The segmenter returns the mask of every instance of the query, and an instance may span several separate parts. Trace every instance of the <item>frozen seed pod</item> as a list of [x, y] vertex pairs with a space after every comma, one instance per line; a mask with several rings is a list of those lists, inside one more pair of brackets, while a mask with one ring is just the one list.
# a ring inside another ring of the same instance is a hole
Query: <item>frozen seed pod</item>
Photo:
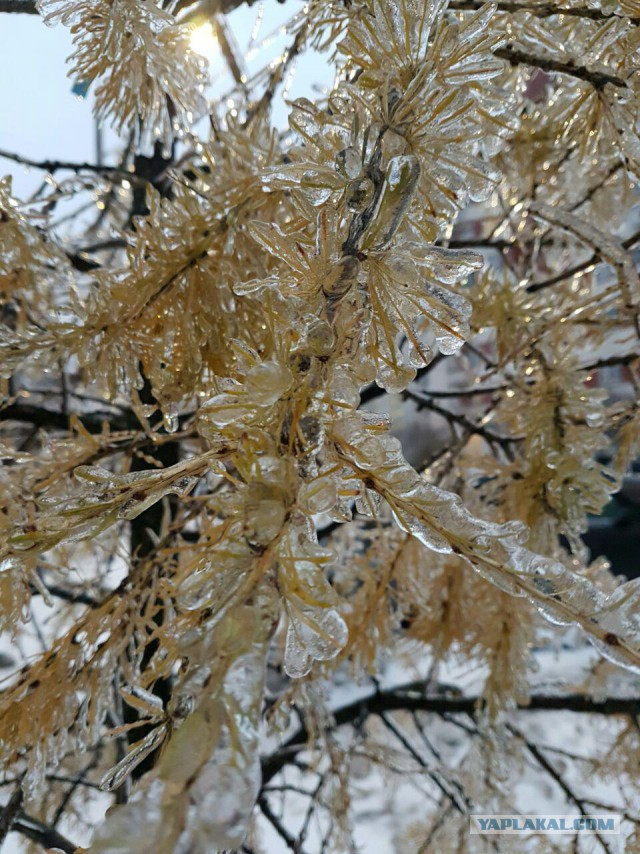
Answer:
[[391, 159], [387, 168], [383, 184], [372, 218], [363, 235], [361, 244], [363, 251], [383, 249], [388, 246], [399, 226], [416, 190], [420, 174], [420, 164], [417, 158], [411, 155], [401, 155]]

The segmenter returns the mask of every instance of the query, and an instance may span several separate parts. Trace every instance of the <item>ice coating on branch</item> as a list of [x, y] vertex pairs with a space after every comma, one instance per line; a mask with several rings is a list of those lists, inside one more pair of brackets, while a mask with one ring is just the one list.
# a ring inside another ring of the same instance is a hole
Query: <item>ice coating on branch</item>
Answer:
[[137, 472], [120, 475], [97, 466], [78, 466], [73, 473], [85, 486], [81, 493], [64, 501], [46, 496], [40, 499], [42, 510], [37, 525], [17, 525], [9, 534], [0, 552], [0, 559], [4, 557], [10, 560], [17, 555], [33, 556], [64, 542], [73, 542], [94, 536], [120, 519], [132, 520], [169, 493], [184, 497], [196, 484], [196, 477], [192, 472], [202, 472], [207, 465], [199, 460], [195, 462], [187, 461], [158, 472]]
[[[415, 263], [426, 270], [436, 279], [445, 284], [454, 284], [460, 281], [473, 272], [482, 268], [483, 264], [482, 256], [470, 250], [447, 249], [420, 243], [411, 242], [404, 246]], [[464, 299], [458, 298], [457, 302], [460, 307], [464, 306]]]
[[[541, 346], [539, 362], [531, 366], [529, 376], [536, 380], [527, 388], [524, 399], [508, 398], [501, 403], [501, 420], [523, 437], [522, 450], [524, 463], [520, 468], [522, 477], [512, 482], [509, 495], [515, 506], [525, 501], [529, 504], [528, 521], [531, 531], [531, 547], [545, 552], [549, 538], [567, 537], [574, 554], [580, 554], [584, 547], [581, 538], [588, 525], [587, 514], [599, 515], [620, 486], [620, 478], [610, 465], [605, 465], [597, 459], [609, 446], [610, 441], [603, 429], [606, 422], [606, 405], [609, 395], [605, 389], [588, 385], [589, 373], [577, 371], [575, 354], [561, 345], [553, 348]], [[505, 328], [505, 348], [512, 333]]]
[[132, 773], [141, 762], [155, 750], [161, 746], [167, 734], [167, 728], [164, 724], [154, 728], [149, 734], [131, 747], [125, 757], [105, 774], [100, 783], [100, 788], [105, 791], [115, 791]]
[[640, 644], [640, 580], [636, 578], [621, 585], [605, 600], [595, 618], [600, 629], [604, 630], [605, 636], [597, 638], [596, 645], [604, 656], [615, 663], [631, 669], [640, 674], [640, 666], [634, 654]]
[[357, 56], [370, 67], [371, 71], [377, 70], [375, 60], [382, 51], [392, 60], [392, 65], [402, 69], [411, 61], [418, 62], [426, 57], [433, 27], [447, 4], [441, 0], [424, 4], [416, 0], [402, 0], [390, 6], [382, 0], [373, 0], [371, 7], [371, 14], [364, 14], [351, 26], [346, 41], [340, 45], [340, 50], [347, 55]]
[[622, 242], [572, 214], [540, 203], [531, 206], [532, 213], [544, 221], [559, 226], [590, 246], [606, 261], [614, 268], [625, 304], [625, 308], [633, 313], [637, 323], [637, 317], [640, 310], [640, 279], [631, 253], [623, 246]]
[[64, 282], [68, 264], [63, 252], [50, 241], [45, 241], [37, 220], [32, 221], [12, 193], [12, 176], [0, 177], [0, 285], [6, 298], [23, 293], [28, 294], [34, 310], [39, 310], [38, 301], [51, 295], [52, 284], [62, 276]]
[[[486, 83], [504, 72], [504, 62], [492, 54], [506, 39], [497, 27], [490, 28], [497, 8], [494, 4], [487, 4], [462, 20], [443, 27], [444, 3], [417, 3], [401, 0], [388, 9], [383, 2], [374, 2], [371, 15], [364, 14], [353, 21], [339, 49], [360, 72], [362, 86], [373, 89], [386, 87], [390, 78], [402, 93], [389, 110], [392, 127], [404, 135], [401, 118], [413, 107], [421, 118], [412, 125], [407, 137], [411, 140], [410, 152], [421, 159], [420, 195], [425, 199], [425, 220], [430, 209], [451, 214], [465, 205], [468, 199], [486, 199], [499, 180], [499, 171], [478, 156], [481, 151], [491, 149], [491, 154], [500, 148], [502, 138], [517, 128], [516, 111], [508, 112], [508, 95]], [[307, 117], [307, 140], [311, 136]]]
[[357, 414], [334, 424], [333, 435], [343, 455], [355, 469], [374, 481], [377, 489], [389, 505], [397, 524], [429, 548], [441, 552], [452, 552], [466, 558], [482, 576], [509, 594], [527, 597], [548, 620], [563, 625], [577, 623], [584, 628], [589, 638], [607, 658], [640, 673], [640, 628], [636, 617], [638, 580], [621, 585], [608, 599], [588, 578], [572, 571], [560, 561], [536, 554], [522, 545], [527, 533], [525, 526], [520, 523], [497, 524], [476, 518], [464, 506], [459, 497], [427, 483], [404, 460], [399, 442], [392, 437], [370, 430]]

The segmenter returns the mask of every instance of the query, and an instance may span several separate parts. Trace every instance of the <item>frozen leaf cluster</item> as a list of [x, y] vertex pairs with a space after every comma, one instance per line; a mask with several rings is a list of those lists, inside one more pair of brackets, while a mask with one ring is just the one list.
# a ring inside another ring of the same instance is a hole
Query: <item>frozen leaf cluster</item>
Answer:
[[173, 16], [152, 0], [123, 0], [99, 2], [88, 0], [41, 0], [37, 6], [46, 23], [52, 25], [60, 23], [68, 27], [73, 35], [75, 50], [71, 57], [70, 76], [86, 87], [95, 83], [95, 107], [97, 119], [110, 119], [118, 130], [129, 128], [139, 133], [141, 145], [149, 149], [157, 139], [168, 145], [177, 129], [186, 130], [207, 107], [201, 92], [206, 78], [202, 58], [192, 51], [187, 31], [178, 25]]

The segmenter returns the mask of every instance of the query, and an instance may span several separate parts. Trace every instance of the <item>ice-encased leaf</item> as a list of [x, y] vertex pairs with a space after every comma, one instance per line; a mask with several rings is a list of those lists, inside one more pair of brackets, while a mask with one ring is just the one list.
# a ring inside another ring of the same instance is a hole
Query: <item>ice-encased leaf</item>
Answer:
[[323, 661], [329, 660], [337, 656], [346, 642], [348, 633], [345, 622], [336, 609], [338, 598], [325, 576], [324, 568], [334, 557], [333, 553], [312, 540], [303, 532], [293, 528], [282, 539], [278, 552], [278, 585], [284, 599], [284, 608], [287, 615], [287, 629], [284, 664], [287, 674], [296, 678], [308, 674], [314, 660]]
[[336, 478], [329, 474], [323, 476], [322, 472], [319, 476], [301, 486], [298, 493], [298, 504], [306, 512], [310, 514], [316, 514], [325, 512], [332, 508], [337, 500], [337, 490], [338, 486]]
[[482, 268], [484, 261], [479, 253], [468, 250], [458, 250], [410, 242], [403, 246], [415, 263], [428, 269], [433, 278], [445, 284], [454, 284], [463, 280], [471, 273]]
[[289, 368], [274, 361], [257, 363], [248, 370], [243, 381], [229, 380], [220, 384], [225, 390], [204, 402], [199, 411], [198, 415], [204, 429], [208, 424], [221, 430], [228, 429], [232, 434], [242, 430], [244, 425], [259, 420], [265, 409], [277, 403], [290, 387], [294, 378]]
[[303, 608], [289, 604], [287, 608], [289, 620], [287, 631], [284, 664], [285, 670], [291, 678], [300, 678], [308, 674], [314, 661], [327, 661], [337, 656], [347, 641], [348, 631], [344, 620], [335, 609]]

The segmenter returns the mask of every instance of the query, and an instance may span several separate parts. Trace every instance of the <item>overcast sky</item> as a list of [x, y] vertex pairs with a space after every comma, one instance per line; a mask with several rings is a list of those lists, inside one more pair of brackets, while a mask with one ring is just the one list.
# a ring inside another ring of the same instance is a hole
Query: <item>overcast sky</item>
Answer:
[[[44, 26], [37, 16], [0, 13], [0, 149], [17, 152], [34, 159], [55, 158], [70, 160], [91, 159], [94, 151], [94, 127], [89, 105], [76, 99], [71, 92], [65, 60], [71, 49], [71, 38], [67, 30], [60, 27], [54, 29]], [[18, 196], [32, 188], [35, 175], [29, 180], [23, 169], [4, 159], [0, 161], [1, 172], [15, 174], [14, 191]]]

